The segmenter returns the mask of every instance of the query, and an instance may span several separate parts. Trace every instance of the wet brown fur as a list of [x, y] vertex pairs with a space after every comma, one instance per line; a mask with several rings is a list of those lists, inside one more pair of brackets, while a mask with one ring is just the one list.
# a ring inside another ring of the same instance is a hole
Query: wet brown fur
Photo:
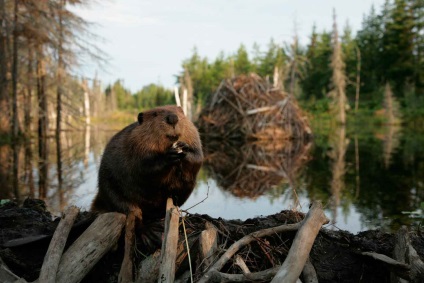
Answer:
[[[139, 121], [128, 126], [116, 134], [107, 145], [103, 155], [99, 170], [98, 183], [98, 192], [92, 204], [92, 210], [101, 212], [112, 211], [127, 213], [131, 210], [141, 208], [143, 220], [159, 218], [164, 216], [167, 198], [172, 197], [176, 205], [180, 206], [187, 200], [195, 185], [196, 177], [203, 160], [202, 148], [198, 132], [194, 125], [185, 117], [181, 108], [176, 106], [161, 106], [139, 114]], [[177, 115], [179, 121], [174, 125], [167, 122], [168, 116], [173, 114]], [[184, 145], [182, 154], [172, 147], [177, 140], [179, 145]]]

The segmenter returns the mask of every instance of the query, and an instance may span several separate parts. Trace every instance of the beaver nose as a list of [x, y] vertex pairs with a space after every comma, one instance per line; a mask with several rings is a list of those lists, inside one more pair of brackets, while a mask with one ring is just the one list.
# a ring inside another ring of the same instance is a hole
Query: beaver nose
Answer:
[[166, 121], [168, 124], [173, 126], [177, 124], [178, 120], [178, 116], [175, 114], [172, 113], [167, 116], [166, 117]]

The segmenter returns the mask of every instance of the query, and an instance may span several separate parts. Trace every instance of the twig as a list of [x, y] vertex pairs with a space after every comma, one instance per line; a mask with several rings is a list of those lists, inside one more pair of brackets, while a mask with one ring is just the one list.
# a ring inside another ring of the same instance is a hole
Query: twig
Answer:
[[298, 223], [281, 225], [276, 227], [260, 230], [249, 234], [245, 236], [230, 246], [228, 249], [221, 257], [203, 276], [198, 282], [209, 282], [210, 279], [213, 273], [218, 272], [225, 264], [239, 249], [255, 240], [259, 237], [269, 236], [275, 233], [281, 233], [290, 231], [294, 231], [298, 230], [301, 226], [303, 221]]
[[186, 244], [187, 253], [188, 257], [190, 272], [190, 278], [192, 283], [194, 282], [193, 279], [193, 273], [191, 260], [190, 251], [190, 247], [188, 241], [187, 234], [185, 226], [185, 221], [183, 216], [182, 218], [182, 222], [183, 228]]

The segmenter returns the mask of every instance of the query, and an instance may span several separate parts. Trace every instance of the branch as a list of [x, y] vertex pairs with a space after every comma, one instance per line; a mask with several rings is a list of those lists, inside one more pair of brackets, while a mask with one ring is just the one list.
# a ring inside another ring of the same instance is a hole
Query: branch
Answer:
[[244, 246], [250, 243], [260, 237], [268, 236], [273, 234], [299, 230], [303, 221], [298, 223], [292, 224], [287, 224], [274, 227], [257, 231], [245, 236], [230, 246], [228, 249], [221, 257], [203, 276], [199, 281], [203, 283], [209, 282], [213, 274], [219, 271], [234, 254]]
[[43, 263], [38, 280], [39, 282], [54, 283], [56, 282], [56, 276], [59, 265], [66, 242], [70, 231], [77, 216], [79, 212], [79, 208], [74, 206], [70, 206], [66, 211], [64, 217], [60, 221], [55, 231], [44, 259]]
[[277, 274], [271, 282], [271, 283], [282, 282], [296, 282], [300, 275], [309, 256], [310, 251], [322, 225], [329, 222], [323, 211], [321, 202], [314, 202], [305, 219], [301, 222], [302, 226], [297, 233], [287, 256], [283, 264]]

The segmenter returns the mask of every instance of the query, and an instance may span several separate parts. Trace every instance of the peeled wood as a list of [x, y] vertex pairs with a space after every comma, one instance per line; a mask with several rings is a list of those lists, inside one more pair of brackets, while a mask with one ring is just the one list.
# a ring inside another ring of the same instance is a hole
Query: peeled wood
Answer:
[[64, 217], [60, 221], [55, 231], [44, 259], [39, 278], [38, 282], [55, 283], [56, 281], [56, 276], [59, 265], [66, 242], [70, 231], [77, 216], [79, 212], [79, 208], [74, 206], [70, 206], [66, 211]]
[[300, 275], [309, 256], [310, 251], [322, 225], [329, 222], [323, 211], [321, 202], [314, 202], [311, 208], [303, 221], [301, 226], [294, 239], [288, 254], [282, 266], [272, 281], [273, 283], [280, 282], [296, 282]]
[[178, 243], [178, 233], [179, 215], [178, 208], [174, 206], [172, 198], [168, 198], [167, 203], [167, 208], [165, 222], [165, 228], [164, 239], [162, 243], [161, 256], [161, 265], [160, 265], [158, 282], [174, 282], [175, 274], [175, 265], [177, 253]]
[[213, 225], [208, 222], [206, 223], [207, 229], [201, 232], [199, 240], [200, 250], [200, 259], [203, 266], [204, 266], [203, 271], [206, 271], [209, 266], [213, 263], [213, 257], [212, 257], [217, 250], [218, 246], [217, 245], [217, 230]]
[[130, 211], [128, 215], [126, 220], [125, 231], [125, 246], [124, 257], [118, 278], [118, 282], [120, 283], [133, 282], [133, 256], [135, 236], [135, 221], [136, 217], [134, 211]]
[[57, 276], [57, 282], [77, 283], [81, 281], [85, 276], [94, 266], [117, 242], [121, 234], [125, 222], [126, 216], [120, 213], [105, 213], [98, 216], [97, 218], [90, 226], [72, 245], [64, 254], [60, 263]]

